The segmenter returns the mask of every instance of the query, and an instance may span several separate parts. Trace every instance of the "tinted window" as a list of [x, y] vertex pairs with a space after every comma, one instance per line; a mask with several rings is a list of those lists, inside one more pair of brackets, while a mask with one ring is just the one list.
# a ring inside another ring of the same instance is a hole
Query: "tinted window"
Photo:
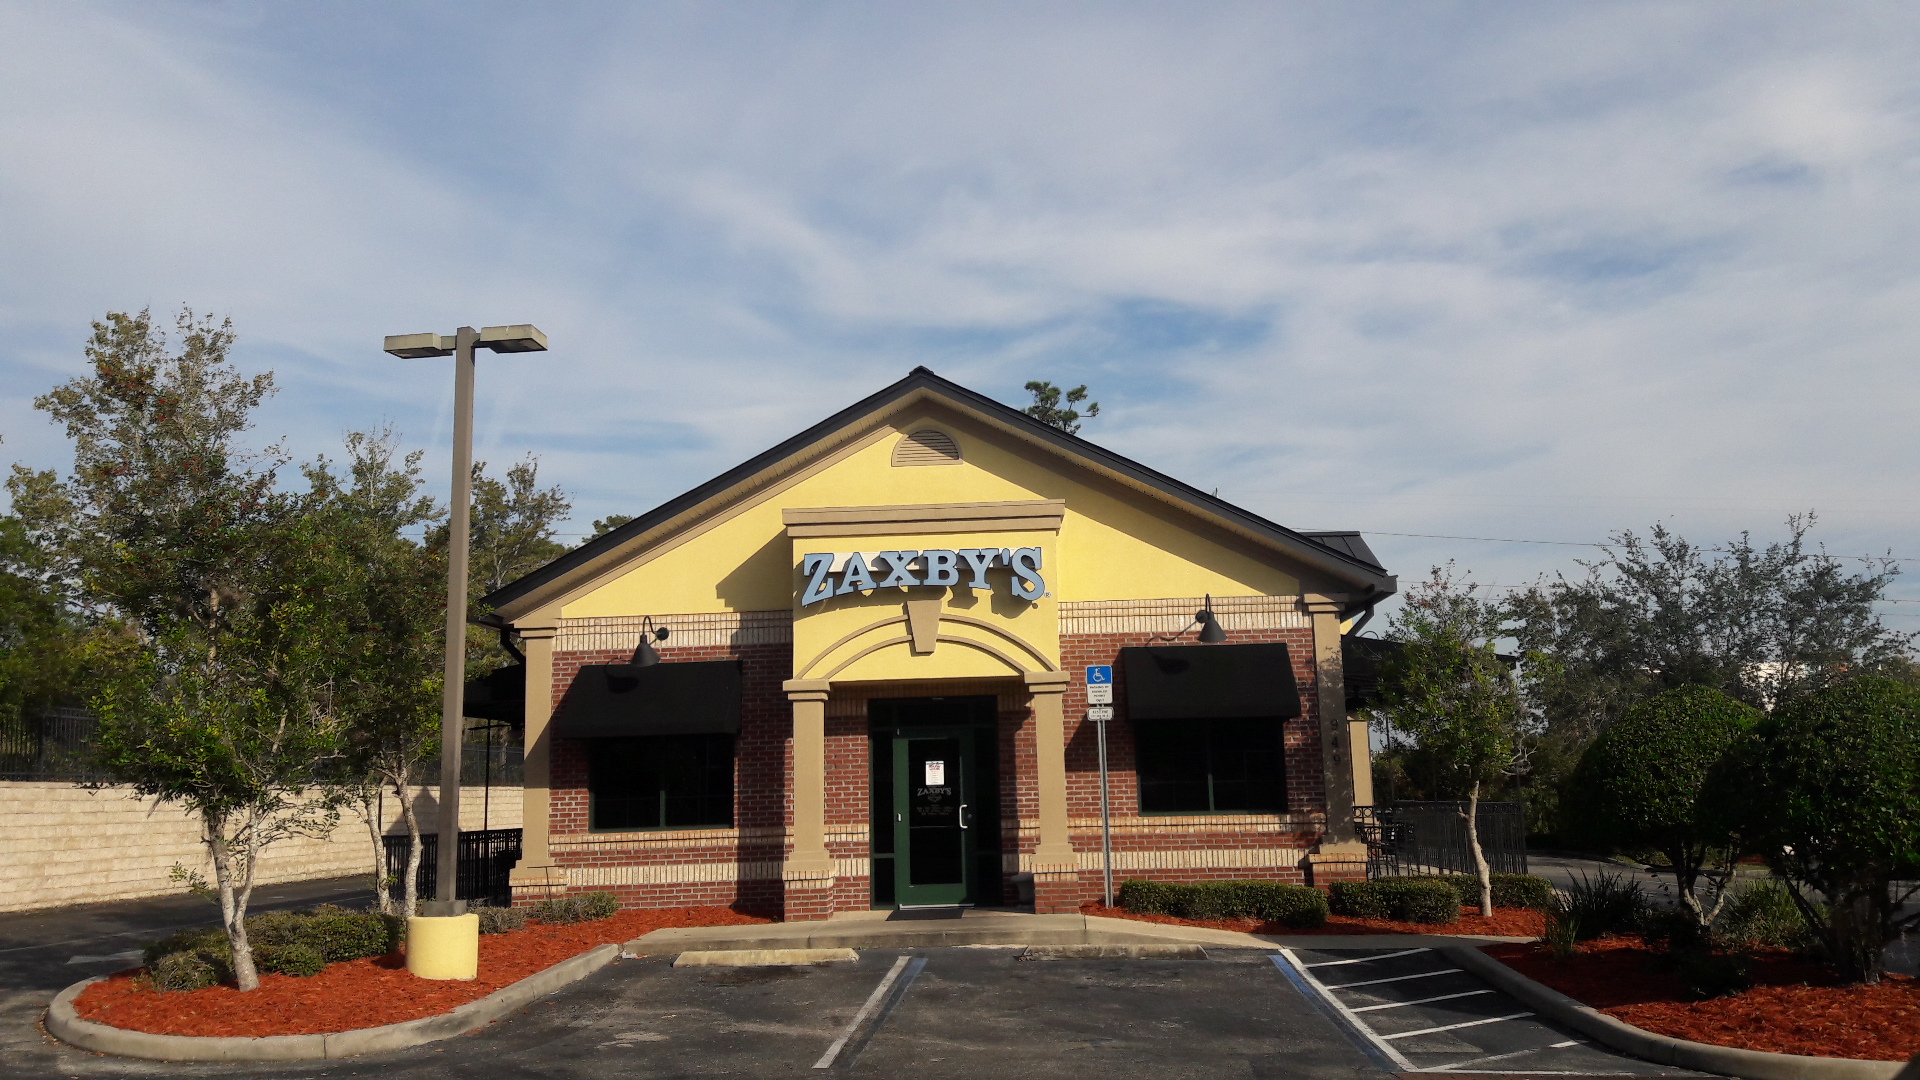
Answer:
[[1215, 719], [1142, 722], [1133, 724], [1141, 813], [1215, 812], [1283, 812], [1287, 809], [1281, 723], [1273, 719]]
[[595, 830], [616, 830], [693, 827], [730, 827], [733, 823], [733, 737], [728, 735], [682, 735], [590, 740], [590, 827]]

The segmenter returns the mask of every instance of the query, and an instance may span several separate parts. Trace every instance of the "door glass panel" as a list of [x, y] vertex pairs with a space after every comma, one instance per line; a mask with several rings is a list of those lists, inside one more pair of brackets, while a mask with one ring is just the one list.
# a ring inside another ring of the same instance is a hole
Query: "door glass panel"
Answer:
[[964, 837], [959, 814], [962, 786], [960, 747], [957, 738], [907, 740], [909, 882], [910, 886], [956, 884], [964, 883]]

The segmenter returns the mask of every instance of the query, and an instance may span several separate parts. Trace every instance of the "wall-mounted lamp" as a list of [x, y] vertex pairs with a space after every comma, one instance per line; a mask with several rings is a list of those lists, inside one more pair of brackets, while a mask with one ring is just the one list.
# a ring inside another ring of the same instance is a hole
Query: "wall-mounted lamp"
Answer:
[[667, 627], [653, 627], [651, 617], [643, 617], [640, 640], [628, 663], [609, 665], [605, 668], [605, 674], [610, 690], [631, 690], [642, 669], [659, 664], [662, 660], [651, 641], [665, 641], [671, 632]]
[[1175, 642], [1188, 630], [1197, 625], [1201, 628], [1197, 638], [1199, 642], [1207, 644], [1217, 644], [1226, 641], [1227, 635], [1216, 614], [1212, 611], [1211, 596], [1207, 594], [1204, 607], [1195, 613], [1193, 621], [1173, 634], [1167, 635], [1149, 635], [1149, 641]]
[[651, 617], [647, 616], [643, 618], [640, 640], [627, 666], [635, 669], [653, 666], [661, 662], [661, 658], [650, 642], [649, 637], [655, 640], [664, 641], [669, 637], [670, 631], [668, 627], [653, 627]]
[[1211, 607], [1211, 597], [1208, 593], [1203, 609], [1195, 613], [1195, 622], [1202, 626], [1197, 640], [1202, 643], [1213, 644], [1224, 642], [1227, 636], [1225, 631]]

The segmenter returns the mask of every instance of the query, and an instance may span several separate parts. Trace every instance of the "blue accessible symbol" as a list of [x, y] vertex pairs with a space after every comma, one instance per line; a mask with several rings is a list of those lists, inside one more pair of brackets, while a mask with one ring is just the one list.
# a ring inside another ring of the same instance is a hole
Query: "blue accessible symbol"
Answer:
[[1112, 684], [1113, 680], [1113, 670], [1110, 665], [1086, 666], [1086, 681], [1088, 685]]

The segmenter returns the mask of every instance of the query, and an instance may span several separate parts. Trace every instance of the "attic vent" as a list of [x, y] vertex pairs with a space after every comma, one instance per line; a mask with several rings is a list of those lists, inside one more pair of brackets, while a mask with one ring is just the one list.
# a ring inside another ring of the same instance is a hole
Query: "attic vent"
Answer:
[[958, 463], [961, 459], [961, 452], [955, 440], [944, 432], [934, 429], [921, 429], [902, 438], [895, 446], [892, 456], [892, 465], [896, 467], [946, 465]]

